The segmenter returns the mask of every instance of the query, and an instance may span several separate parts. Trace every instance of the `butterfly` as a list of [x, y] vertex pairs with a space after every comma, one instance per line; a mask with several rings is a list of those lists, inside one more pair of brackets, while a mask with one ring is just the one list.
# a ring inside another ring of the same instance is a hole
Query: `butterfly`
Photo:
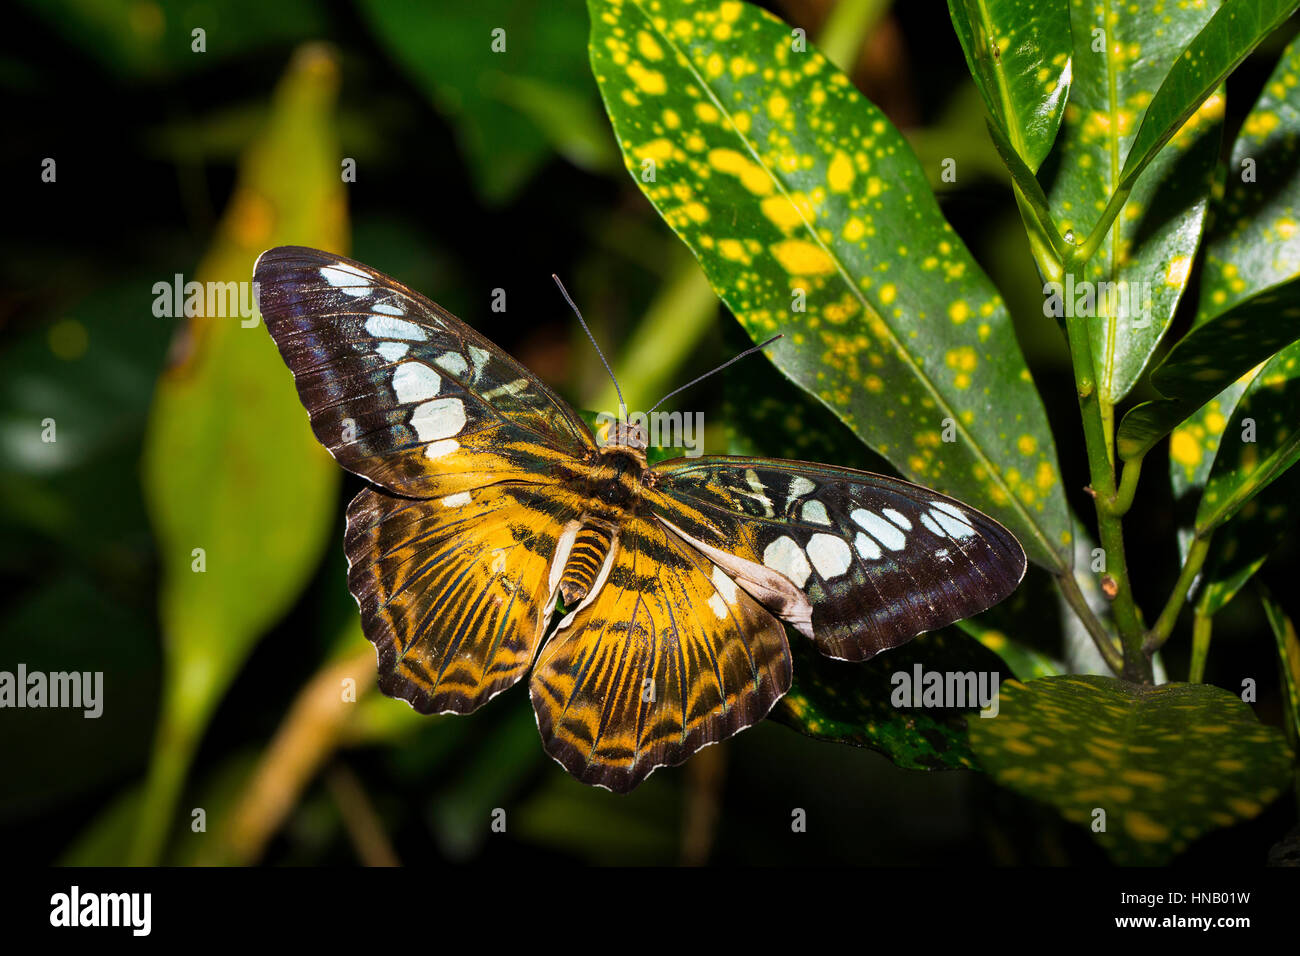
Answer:
[[[630, 791], [658, 767], [673, 765], [761, 720], [792, 685], [786, 623], [828, 656], [857, 662], [994, 605], [1015, 590], [1026, 569], [1025, 554], [1014, 536], [994, 520], [961, 502], [902, 480], [841, 467], [788, 460], [725, 456], [672, 459], [648, 465], [645, 429], [621, 420], [602, 444], [578, 414], [530, 371], [469, 326], [422, 295], [359, 262], [304, 247], [278, 247], [261, 254], [253, 270], [262, 316], [293, 378], [315, 435], [341, 465], [369, 483], [348, 505], [345, 537], [349, 588], [359, 606], [364, 633], [377, 649], [380, 689], [425, 713], [469, 713], [526, 677], [544, 749], [577, 779], [618, 792]], [[566, 614], [551, 628], [558, 596]]]

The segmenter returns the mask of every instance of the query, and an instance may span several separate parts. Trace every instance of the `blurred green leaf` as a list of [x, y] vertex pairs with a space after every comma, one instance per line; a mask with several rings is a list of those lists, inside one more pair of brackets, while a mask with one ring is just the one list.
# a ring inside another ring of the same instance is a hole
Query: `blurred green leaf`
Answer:
[[969, 720], [971, 746], [983, 766], [1004, 786], [1057, 808], [1070, 821], [1093, 829], [1103, 810], [1105, 830], [1093, 834], [1116, 862], [1128, 864], [1161, 864], [1206, 831], [1258, 815], [1285, 787], [1290, 754], [1278, 730], [1259, 723], [1247, 705], [1227, 691], [1205, 684], [1138, 685], [1102, 676], [1070, 676], [1004, 684], [997, 718]]
[[[1224, 101], [1221, 92], [1207, 99], [1152, 161], [1085, 268], [1060, 293], [1063, 307], [1088, 316], [1098, 391], [1104, 414], [1132, 390], [1170, 323], [1187, 285], [1203, 226], [1219, 148]], [[1154, 95], [1185, 46], [1209, 19], [1217, 1], [1185, 8], [1174, 18], [1153, 5], [1098, 6], [1089, 0], [1071, 0], [1074, 77], [1059, 146], [1059, 171], [1049, 192], [1053, 216], [1060, 229], [1081, 242], [1100, 221], [1111, 197], [1121, 186], [1123, 164]]]
[[[145, 454], [144, 484], [159, 543], [163, 575], [159, 607], [168, 663], [164, 705], [134, 859], [145, 863], [157, 859], [189, 758], [215, 704], [257, 639], [293, 602], [318, 563], [331, 528], [339, 471], [312, 436], [288, 374], [265, 330], [236, 318], [206, 317], [190, 322], [185, 331], [186, 355], [158, 384]], [[239, 181], [213, 247], [197, 271], [199, 281], [251, 283], [253, 261], [263, 249], [284, 242], [341, 250], [347, 241], [346, 210], [331, 119], [339, 72], [333, 56], [322, 47], [304, 47], [295, 57], [276, 94], [267, 129], [245, 154]], [[196, 574], [194, 549], [204, 549], [206, 570]]]
[[[430, 803], [428, 819], [435, 838], [442, 851], [454, 861], [474, 857], [494, 832], [494, 816], [507, 808], [511, 798], [542, 763], [544, 753], [539, 742], [536, 719], [526, 694], [514, 694], [488, 738], [460, 766], [445, 788]], [[503, 823], [509, 827], [508, 814]]]
[[[420, 89], [451, 122], [470, 173], [484, 199], [497, 204], [508, 201], [550, 155], [552, 145], [581, 164], [599, 164], [605, 151], [590, 140], [596, 122], [590, 75], [581, 46], [573, 41], [585, 28], [581, 0], [478, 0], [470, 4], [418, 4], [363, 0], [357, 5], [383, 44]], [[546, 101], [548, 91], [564, 91], [562, 102]], [[493, 43], [504, 44], [504, 51], [494, 52]], [[434, 192], [449, 185], [434, 183]]]
[[924, 685], [916, 683], [917, 669], [922, 673], [994, 675], [1001, 681], [1011, 676], [998, 656], [968, 636], [951, 629], [923, 635], [864, 664], [826, 658], [797, 632], [789, 631], [794, 670], [792, 687], [772, 711], [772, 718], [816, 739], [867, 747], [886, 755], [898, 766], [911, 769], [977, 769], [963, 717], [980, 704], [972, 700], [968, 709], [898, 706], [891, 699], [906, 686], [921, 694]]
[[1064, 0], [948, 0], [949, 13], [968, 65], [988, 111], [1030, 170], [1035, 172], [1051, 148], [1061, 122], [1072, 79], [1069, 7]]
[[528, 843], [579, 856], [583, 861], [598, 865], [670, 865], [676, 862], [682, 804], [667, 772], [654, 776], [631, 794], [615, 798], [604, 790], [583, 785], [557, 769], [532, 796], [510, 815], [510, 829]]
[[[219, 5], [203, 0], [24, 0], [23, 6], [50, 23], [50, 27], [111, 68], [126, 75], [152, 77], [163, 74], [208, 69], [251, 52], [321, 35], [327, 23], [321, 5], [305, 0], [281, 0], [273, 5], [255, 0], [224, 0]], [[204, 30], [204, 52], [195, 52], [195, 29]]]
[[699, 258], [713, 286], [755, 341], [782, 330], [787, 336], [764, 351], [779, 369], [829, 407], [907, 477], [959, 497], [997, 517], [1017, 534], [1033, 559], [1058, 570], [1068, 564], [1070, 528], [1050, 430], [1000, 297], [941, 214], [921, 170], [898, 131], [815, 50], [794, 51], [789, 27], [748, 4], [664, 0], [652, 10], [643, 0], [592, 0], [591, 63], [631, 174], [665, 219]]
[[[1254, 379], [1237, 406], [1214, 461], [1197, 511], [1196, 532], [1202, 538], [1240, 512], [1246, 521], [1254, 524], [1254, 539], [1266, 538], [1294, 517], [1295, 492], [1300, 491], [1300, 472], [1287, 471], [1300, 459], [1300, 343], [1295, 343], [1271, 359]], [[1279, 494], [1260, 500], [1251, 500], [1280, 478]]]

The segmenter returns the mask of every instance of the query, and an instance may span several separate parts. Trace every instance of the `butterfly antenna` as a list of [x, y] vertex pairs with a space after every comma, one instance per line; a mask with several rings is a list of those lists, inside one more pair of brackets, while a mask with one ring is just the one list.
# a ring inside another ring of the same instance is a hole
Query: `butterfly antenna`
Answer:
[[624, 422], [627, 418], [627, 408], [618, 382], [608, 362], [594, 336], [591, 332], [580, 311], [556, 274], [551, 275], [564, 298], [578, 319], [597, 353], [604, 367], [614, 384], [619, 400], [619, 419]]
[[735, 363], [740, 360], [763, 349], [784, 335], [778, 334], [769, 339], [738, 354], [715, 368], [667, 394], [652, 406], [647, 415], [670, 398], [677, 394]]

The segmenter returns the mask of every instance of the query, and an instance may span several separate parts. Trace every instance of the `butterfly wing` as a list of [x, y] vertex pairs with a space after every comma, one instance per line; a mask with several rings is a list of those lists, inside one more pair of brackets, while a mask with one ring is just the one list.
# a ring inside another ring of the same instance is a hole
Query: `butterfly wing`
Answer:
[[658, 480], [645, 497], [653, 512], [777, 614], [815, 641], [822, 653], [840, 659], [863, 660], [923, 633], [981, 612], [1014, 592], [1026, 569], [1025, 553], [1013, 535], [991, 518], [946, 496], [904, 481], [850, 469], [783, 460], [717, 457], [675, 460], [655, 466]]
[[540, 731], [548, 753], [578, 779], [619, 792], [628, 792], [659, 766], [678, 764], [701, 748], [732, 735], [763, 718], [791, 684], [791, 661], [783, 626], [723, 572], [647, 513], [631, 517], [620, 527], [592, 592], [562, 623], [543, 648], [531, 678], [530, 691]]
[[407, 499], [373, 488], [360, 492], [349, 507], [345, 543], [349, 564], [349, 586], [360, 607], [364, 634], [377, 646], [381, 690], [388, 695], [408, 700], [421, 713], [469, 713], [523, 677], [532, 663], [554, 604], [562, 564], [578, 527], [581, 502], [559, 485], [503, 482], [437, 499]]
[[577, 528], [577, 504], [550, 470], [554, 464], [596, 453], [587, 426], [531, 373], [469, 327], [424, 297], [360, 263], [306, 247], [280, 247], [262, 254], [254, 268], [262, 315], [295, 381], [317, 437], [345, 467], [377, 485], [361, 492], [349, 506], [346, 539], [350, 588], [360, 607], [364, 632], [378, 650], [381, 689], [425, 712], [469, 712], [521, 678], [531, 664], [554, 602], [557, 579]]
[[595, 446], [588, 428], [572, 410], [529, 371], [467, 325], [420, 294], [358, 262], [313, 249], [279, 246], [259, 256], [254, 273], [260, 309], [270, 332], [292, 373], [316, 436], [344, 467], [396, 493], [420, 497], [446, 496], [501, 480], [534, 480], [558, 460], [594, 454]]

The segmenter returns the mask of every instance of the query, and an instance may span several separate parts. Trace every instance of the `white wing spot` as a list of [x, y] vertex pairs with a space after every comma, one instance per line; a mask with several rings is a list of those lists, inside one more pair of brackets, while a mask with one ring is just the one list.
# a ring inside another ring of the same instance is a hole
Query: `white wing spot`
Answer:
[[365, 326], [367, 333], [376, 338], [391, 339], [400, 339], [416, 341], [423, 341], [427, 339], [425, 331], [415, 324], [409, 321], [385, 316], [373, 315], [366, 320]]
[[787, 577], [800, 589], [804, 586], [811, 572], [811, 568], [804, 553], [797, 543], [789, 536], [782, 536], [775, 539], [766, 546], [763, 555], [763, 564]]
[[488, 402], [500, 397], [517, 395], [526, 391], [529, 384], [528, 380], [524, 378], [520, 378], [483, 393], [482, 398]]
[[893, 523], [897, 525], [904, 531], [908, 531], [912, 529], [912, 524], [908, 518], [896, 510], [892, 509], [882, 509], [882, 514]]
[[472, 500], [469, 492], [462, 492], [441, 498], [442, 505], [447, 508], [460, 507], [469, 504]]
[[935, 507], [931, 509], [930, 513], [933, 517], [951, 537], [960, 538], [972, 536], [976, 534], [975, 528], [964, 520], [954, 517], [948, 510], [939, 510]]
[[403, 404], [426, 401], [438, 394], [442, 380], [431, 367], [420, 362], [408, 361], [397, 365], [392, 374], [392, 387], [398, 402]]
[[847, 543], [842, 539], [833, 535], [818, 533], [812, 537], [807, 547], [807, 553], [818, 573], [825, 579], [831, 579], [845, 573], [851, 564], [851, 552]]
[[[432, 442], [449, 438], [458, 434], [466, 423], [466, 415], [463, 402], [458, 398], [444, 398], [424, 403], [417, 407], [412, 415], [410, 424], [422, 442]], [[429, 453], [430, 449], [425, 453], [429, 457], [436, 457]]]
[[409, 345], [405, 343], [395, 342], [382, 342], [376, 347], [376, 351], [388, 362], [395, 362], [402, 358], [409, 349]]
[[714, 612], [718, 619], [725, 619], [727, 616], [727, 608], [721, 595], [715, 592], [708, 600], [708, 605]]
[[874, 537], [883, 545], [890, 550], [897, 551], [902, 549], [906, 542], [906, 537], [899, 528], [872, 512], [865, 509], [856, 509], [851, 514], [852, 520]]
[[862, 532], [858, 532], [855, 539], [855, 545], [858, 552], [864, 559], [871, 560], [879, 559], [883, 553], [877, 542]]
[[804, 521], [830, 526], [831, 522], [826, 509], [823, 503], [814, 499], [810, 499], [803, 504], [802, 511], [802, 517]]
[[434, 364], [438, 366], [454, 377], [463, 377], [468, 370], [468, 364], [464, 356], [457, 352], [447, 352], [440, 355], [434, 360]]
[[946, 533], [942, 530], [929, 513], [922, 513], [920, 520], [923, 526], [937, 536], [942, 537], [946, 537]]
[[803, 476], [797, 476], [792, 479], [790, 486], [789, 493], [792, 499], [799, 498], [804, 496], [815, 490], [816, 486], [812, 481]]
[[376, 303], [371, 306], [372, 310], [375, 312], [391, 316], [402, 316], [406, 313], [402, 309], [389, 303]]
[[[352, 266], [342, 263], [337, 263], [332, 266], [319, 268], [320, 275], [333, 287], [353, 297], [362, 297], [370, 294], [372, 287], [370, 278], [363, 272]], [[363, 281], [357, 283], [358, 278]]]
[[433, 442], [426, 447], [425, 454], [426, 458], [435, 459], [442, 457], [455, 451], [459, 448], [459, 443], [454, 439], [447, 439]]
[[714, 565], [711, 578], [713, 585], [727, 603], [735, 604], [737, 595], [737, 586], [722, 570]]

